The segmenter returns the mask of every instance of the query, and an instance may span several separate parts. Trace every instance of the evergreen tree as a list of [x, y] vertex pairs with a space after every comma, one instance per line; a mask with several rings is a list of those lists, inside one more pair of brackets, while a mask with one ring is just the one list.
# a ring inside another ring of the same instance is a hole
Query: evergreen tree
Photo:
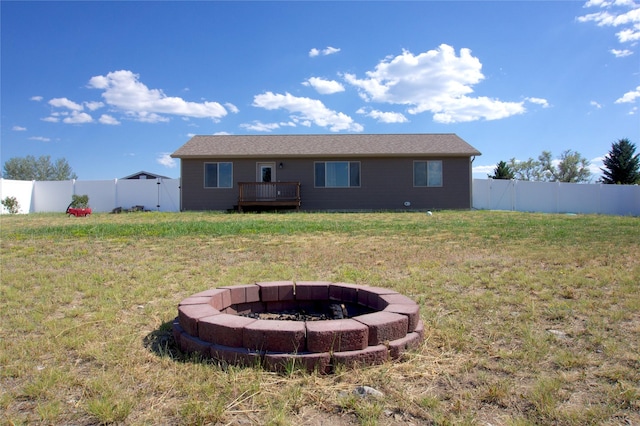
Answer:
[[640, 154], [635, 154], [636, 146], [629, 139], [625, 138], [613, 143], [611, 149], [603, 161], [605, 168], [601, 168], [603, 175], [601, 182], [607, 184], [640, 184]]
[[509, 180], [514, 179], [514, 173], [509, 166], [505, 161], [500, 161], [494, 170], [494, 175], [488, 175], [489, 178], [494, 179], [498, 179]]

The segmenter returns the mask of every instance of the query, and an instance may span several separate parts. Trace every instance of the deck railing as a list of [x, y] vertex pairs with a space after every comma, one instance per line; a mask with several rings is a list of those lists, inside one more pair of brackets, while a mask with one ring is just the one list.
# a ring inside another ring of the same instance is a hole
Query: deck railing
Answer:
[[301, 202], [300, 193], [300, 182], [238, 182], [239, 189], [238, 208], [241, 213], [244, 206], [251, 206], [293, 206], [298, 210]]

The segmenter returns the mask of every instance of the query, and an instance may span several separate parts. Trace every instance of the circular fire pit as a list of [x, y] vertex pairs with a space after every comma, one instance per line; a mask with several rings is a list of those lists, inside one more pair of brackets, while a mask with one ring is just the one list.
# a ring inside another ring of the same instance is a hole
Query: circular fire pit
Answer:
[[[222, 287], [197, 293], [181, 301], [178, 307], [178, 316], [173, 323], [173, 332], [180, 350], [189, 353], [196, 352], [207, 358], [212, 358], [234, 365], [262, 365], [268, 370], [281, 371], [289, 365], [301, 366], [310, 371], [317, 370], [322, 373], [330, 373], [338, 363], [350, 366], [379, 364], [391, 359], [398, 359], [403, 352], [417, 346], [423, 339], [423, 325], [419, 315], [419, 306], [411, 299], [397, 292], [385, 288], [364, 286], [346, 283], [277, 281]], [[280, 312], [327, 312], [329, 319], [310, 318], [299, 320], [262, 318], [277, 318]]]

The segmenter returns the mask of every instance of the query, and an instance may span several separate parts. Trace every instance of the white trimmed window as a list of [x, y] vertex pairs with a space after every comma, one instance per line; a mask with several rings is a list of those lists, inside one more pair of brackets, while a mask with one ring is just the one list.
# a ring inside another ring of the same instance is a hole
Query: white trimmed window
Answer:
[[214, 163], [204, 163], [204, 184], [205, 188], [233, 188], [233, 175], [232, 171], [233, 167], [231, 162], [218, 162]]
[[360, 162], [346, 161], [329, 161], [325, 162], [315, 162], [315, 187], [337, 188], [350, 187], [360, 187]]
[[414, 187], [443, 187], [442, 161], [437, 161], [414, 161]]

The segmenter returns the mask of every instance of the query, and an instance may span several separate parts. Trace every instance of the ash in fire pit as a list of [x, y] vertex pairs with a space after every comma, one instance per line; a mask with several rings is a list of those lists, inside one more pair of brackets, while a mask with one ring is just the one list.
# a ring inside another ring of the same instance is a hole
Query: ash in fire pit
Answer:
[[361, 314], [361, 309], [357, 309], [354, 307], [348, 309], [346, 304], [340, 304], [332, 303], [327, 306], [327, 309], [321, 312], [316, 309], [307, 310], [305, 309], [296, 309], [286, 310], [279, 312], [252, 312], [239, 315], [249, 318], [267, 320], [311, 321], [332, 320], [346, 319], [350, 317], [349, 312], [357, 312]]
[[173, 324], [174, 337], [180, 349], [185, 352], [193, 352], [230, 364], [253, 366], [260, 364], [269, 370], [282, 371], [293, 363], [308, 369], [330, 374], [338, 364], [350, 366], [380, 364], [392, 359], [399, 359], [405, 351], [415, 347], [423, 340], [424, 326], [419, 314], [419, 306], [411, 299], [391, 289], [345, 283], [277, 281], [217, 288], [197, 293], [179, 303], [177, 317]]

